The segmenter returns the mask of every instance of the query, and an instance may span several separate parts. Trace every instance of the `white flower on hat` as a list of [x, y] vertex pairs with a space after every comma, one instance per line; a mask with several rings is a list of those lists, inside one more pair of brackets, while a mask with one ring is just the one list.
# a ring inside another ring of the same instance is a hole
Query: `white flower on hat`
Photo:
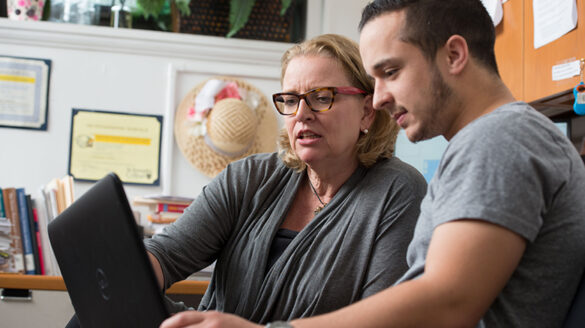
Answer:
[[254, 111], [256, 110], [260, 103], [261, 96], [255, 92], [251, 90], [247, 90], [240, 88], [239, 89], [240, 93], [242, 96], [242, 100], [246, 103], [248, 107]]
[[212, 109], [215, 102], [215, 96], [223, 89], [227, 82], [222, 80], [212, 79], [207, 82], [196, 97], [194, 102], [195, 115], [194, 117], [195, 121], [201, 122], [205, 118], [208, 111]]

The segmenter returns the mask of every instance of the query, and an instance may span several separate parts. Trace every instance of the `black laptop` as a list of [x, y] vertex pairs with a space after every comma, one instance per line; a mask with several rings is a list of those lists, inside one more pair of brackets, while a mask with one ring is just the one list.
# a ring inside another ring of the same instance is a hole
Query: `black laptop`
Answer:
[[158, 327], [169, 315], [163, 300], [163, 295], [158, 285], [121, 182], [114, 173], [110, 173], [96, 183], [69, 207], [48, 224], [49, 238], [71, 300], [82, 327]]

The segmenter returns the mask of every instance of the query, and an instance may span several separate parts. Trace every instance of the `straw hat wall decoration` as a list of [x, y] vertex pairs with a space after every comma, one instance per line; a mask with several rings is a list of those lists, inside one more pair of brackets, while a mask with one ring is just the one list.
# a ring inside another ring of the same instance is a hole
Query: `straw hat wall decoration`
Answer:
[[229, 77], [214, 77], [203, 82], [196, 86], [184, 97], [175, 114], [174, 131], [177, 144], [185, 158], [197, 169], [209, 177], [214, 177], [220, 172], [231, 162], [255, 153], [272, 152], [276, 150], [278, 131], [278, 121], [270, 103], [263, 93], [250, 84], [242, 80]]

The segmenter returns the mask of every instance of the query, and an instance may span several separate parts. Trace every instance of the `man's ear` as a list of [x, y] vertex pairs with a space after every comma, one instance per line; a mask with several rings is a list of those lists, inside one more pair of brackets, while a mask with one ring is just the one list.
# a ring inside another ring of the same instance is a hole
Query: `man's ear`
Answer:
[[446, 42], [443, 48], [447, 65], [447, 69], [450, 74], [457, 75], [461, 73], [468, 63], [469, 59], [469, 49], [466, 40], [462, 36], [458, 35], [452, 35]]
[[373, 106], [373, 96], [371, 95], [366, 95], [364, 99], [364, 103], [363, 114], [361, 122], [360, 127], [362, 131], [365, 129], [369, 129], [375, 119], [376, 111]]

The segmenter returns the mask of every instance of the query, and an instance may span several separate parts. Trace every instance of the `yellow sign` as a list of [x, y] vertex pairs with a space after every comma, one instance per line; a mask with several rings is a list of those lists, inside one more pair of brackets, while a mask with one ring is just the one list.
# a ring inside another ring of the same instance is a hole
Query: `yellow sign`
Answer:
[[124, 183], [147, 184], [159, 185], [159, 172], [162, 117], [154, 115], [141, 115], [100, 111], [93, 111], [74, 109], [73, 113], [70, 152], [69, 174], [78, 180], [97, 181], [110, 172], [115, 172]]

